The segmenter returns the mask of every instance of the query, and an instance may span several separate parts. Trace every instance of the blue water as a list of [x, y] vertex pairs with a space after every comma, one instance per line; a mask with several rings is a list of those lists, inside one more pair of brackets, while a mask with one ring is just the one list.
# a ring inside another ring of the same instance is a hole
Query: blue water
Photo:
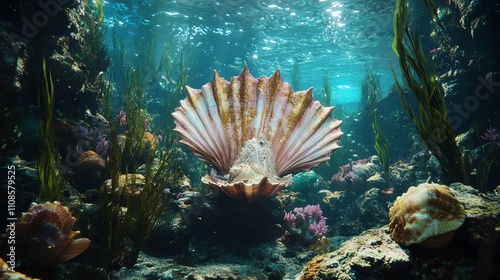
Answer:
[[126, 49], [133, 50], [138, 40], [142, 37], [156, 36], [159, 49], [173, 39], [177, 55], [183, 52], [186, 65], [197, 72], [200, 76], [188, 81], [189, 86], [198, 88], [212, 78], [213, 68], [226, 79], [239, 74], [246, 64], [254, 76], [270, 76], [279, 67], [285, 81], [292, 83], [292, 69], [296, 64], [300, 78], [299, 89], [315, 88], [314, 93], [323, 89], [323, 77], [327, 73], [331, 84], [332, 98], [330, 105], [359, 103], [361, 88], [360, 86], [368, 64], [381, 78], [381, 87], [383, 94], [387, 92], [394, 81], [388, 65], [398, 68], [397, 60], [391, 48], [392, 38], [392, 19], [395, 0], [351, 1], [302, 0], [282, 1], [228, 0], [211, 1], [207, 0], [150, 1], [110, 1], [106, 2], [105, 13], [108, 30], [109, 43], [113, 32], [124, 38]]

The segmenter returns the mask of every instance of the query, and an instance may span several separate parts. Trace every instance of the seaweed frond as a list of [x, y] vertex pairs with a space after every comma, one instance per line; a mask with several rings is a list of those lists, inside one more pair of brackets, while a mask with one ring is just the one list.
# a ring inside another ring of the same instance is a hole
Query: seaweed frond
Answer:
[[418, 105], [418, 113], [414, 112], [409, 103], [403, 87], [399, 82], [395, 71], [391, 67], [394, 77], [397, 91], [400, 97], [403, 108], [415, 124], [419, 137], [427, 149], [436, 157], [444, 171], [452, 180], [467, 183], [468, 177], [465, 171], [461, 154], [455, 141], [451, 125], [447, 115], [447, 110], [444, 98], [433, 70], [425, 57], [417, 31], [412, 29], [408, 26], [409, 12], [406, 0], [397, 0], [393, 23], [394, 37], [392, 48], [398, 57], [404, 83], [415, 95]]
[[432, 21], [436, 23], [441, 29], [445, 29], [444, 25], [442, 23], [439, 18], [437, 6], [435, 0], [424, 0], [424, 3], [431, 17]]
[[40, 153], [37, 162], [37, 167], [40, 185], [39, 201], [54, 201], [60, 199], [64, 187], [61, 174], [60, 174], [57, 166], [58, 156], [56, 149], [54, 130], [52, 123], [54, 110], [55, 96], [54, 86], [51, 73], [47, 66], [46, 58], [45, 55], [42, 59], [42, 88], [37, 93], [37, 100], [39, 115], [39, 120], [41, 131], [41, 140]]
[[378, 123], [376, 113], [375, 103], [378, 95], [380, 97], [380, 89], [377, 84], [375, 80], [368, 78], [367, 83], [368, 85], [370, 110], [372, 119], [372, 128], [374, 133], [375, 139], [375, 143], [374, 147], [376, 151], [383, 169], [383, 177], [386, 182], [389, 183], [390, 175], [389, 169], [390, 165], [390, 149], [389, 142], [386, 136]]
[[488, 182], [491, 174], [490, 173], [491, 168], [496, 159], [500, 154], [500, 144], [496, 142], [490, 143], [491, 147], [482, 158], [479, 162], [476, 168], [476, 188], [481, 192], [486, 193], [488, 190]]

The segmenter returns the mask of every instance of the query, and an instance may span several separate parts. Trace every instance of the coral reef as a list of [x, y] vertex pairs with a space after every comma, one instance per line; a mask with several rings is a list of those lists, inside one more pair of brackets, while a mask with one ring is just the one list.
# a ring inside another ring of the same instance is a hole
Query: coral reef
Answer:
[[265, 199], [291, 183], [290, 173], [308, 170], [329, 158], [332, 152], [338, 148], [339, 138], [342, 134], [340, 127], [341, 122], [333, 119], [330, 115], [333, 107], [323, 107], [312, 99], [311, 90], [295, 92], [281, 78], [279, 71], [269, 78], [264, 77], [257, 79], [251, 76], [246, 67], [241, 74], [228, 82], [218, 76], [216, 71], [213, 81], [197, 90], [188, 87], [188, 98], [182, 101], [180, 106], [173, 114], [176, 125], [175, 131], [182, 137], [181, 142], [187, 145], [198, 158], [212, 167], [213, 171], [203, 178], [204, 182], [213, 188], [218, 189], [235, 198], [250, 202]]

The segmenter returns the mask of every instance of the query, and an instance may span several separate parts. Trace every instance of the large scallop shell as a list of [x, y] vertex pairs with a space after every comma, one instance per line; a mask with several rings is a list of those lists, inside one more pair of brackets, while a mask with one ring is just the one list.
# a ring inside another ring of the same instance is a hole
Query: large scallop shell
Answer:
[[397, 198], [394, 203], [389, 212], [390, 219], [389, 230], [392, 238], [397, 242], [405, 246], [420, 243], [423, 247], [432, 249], [442, 247], [449, 243], [453, 236], [456, 229], [460, 227], [465, 220], [465, 211], [463, 207], [448, 187], [443, 185], [422, 183], [416, 187], [410, 187], [407, 192]]
[[308, 170], [327, 160], [338, 146], [339, 139], [342, 134], [340, 130], [341, 121], [331, 118], [332, 107], [324, 107], [312, 98], [312, 90], [293, 92], [290, 86], [282, 80], [279, 70], [270, 77], [254, 78], [245, 66], [244, 71], [229, 82], [218, 76], [216, 70], [213, 80], [199, 89], [187, 88], [188, 96], [173, 113], [176, 126], [175, 131], [181, 136], [182, 141], [200, 160], [213, 168], [212, 172], [204, 177], [203, 181], [215, 189], [220, 189], [231, 197], [251, 202], [266, 198], [292, 183], [290, 174]]

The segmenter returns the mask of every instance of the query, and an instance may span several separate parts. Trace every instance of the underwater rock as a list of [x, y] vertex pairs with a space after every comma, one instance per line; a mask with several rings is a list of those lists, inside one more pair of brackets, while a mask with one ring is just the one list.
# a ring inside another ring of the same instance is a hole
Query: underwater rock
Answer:
[[74, 239], [80, 232], [72, 230], [76, 219], [71, 214], [67, 208], [62, 206], [59, 202], [55, 201], [54, 203], [47, 202], [42, 204], [33, 203], [30, 209], [24, 213], [15, 227], [16, 231], [16, 239], [21, 243], [32, 259], [38, 262], [46, 264], [59, 264], [67, 261], [77, 256], [87, 249], [90, 244], [90, 240], [86, 238], [82, 238]]
[[497, 279], [493, 277], [499, 273], [500, 269], [496, 256], [499, 252], [497, 243], [499, 236], [498, 230], [494, 229], [500, 224], [500, 194], [491, 193], [485, 194], [480, 193], [472, 187], [457, 183], [451, 185], [457, 200], [463, 204], [467, 217], [463, 225], [456, 232], [455, 237], [449, 245], [439, 250], [428, 251], [418, 246], [402, 247], [390, 237], [390, 230], [388, 226], [366, 231], [359, 235], [345, 242], [338, 250], [315, 257], [306, 265], [301, 273], [294, 279], [443, 279]]
[[382, 171], [377, 156], [372, 156], [372, 157], [358, 160], [350, 162], [340, 167], [340, 171], [332, 176], [331, 180], [331, 184], [334, 189], [343, 190], [351, 190], [357, 193], [361, 193], [366, 191], [368, 187], [367, 180], [372, 176]]
[[383, 194], [379, 188], [372, 188], [356, 199], [353, 204], [357, 207], [353, 212], [357, 214], [355, 219], [362, 225], [362, 229], [364, 230], [376, 227], [380, 227], [388, 222], [387, 211], [387, 196]]
[[27, 118], [19, 124], [19, 136], [18, 140], [20, 145], [27, 146], [33, 146], [38, 145], [40, 144], [40, 140], [41, 130], [39, 120], [34, 118]]
[[303, 192], [313, 191], [313, 188], [318, 179], [318, 175], [312, 170], [306, 172], [302, 172], [298, 174], [293, 177], [293, 184], [288, 188], [292, 191], [296, 191]]
[[183, 217], [179, 214], [175, 215], [169, 214], [162, 218], [154, 228], [149, 236], [145, 241], [142, 250], [146, 253], [152, 256], [170, 256], [188, 253], [189, 242], [193, 234], [192, 229], [188, 223], [184, 222]]
[[389, 227], [392, 238], [397, 242], [405, 246], [413, 244], [419, 244], [424, 247], [431, 249], [441, 248], [449, 243], [453, 237], [455, 230], [459, 228], [463, 223], [465, 219], [465, 212], [463, 207], [451, 190], [447, 186], [436, 184], [429, 184], [425, 183], [414, 187], [410, 187], [406, 193], [396, 199], [389, 212], [390, 220]]
[[188, 87], [188, 98], [181, 101], [181, 105], [173, 114], [176, 125], [175, 131], [180, 135], [184, 144], [203, 162], [211, 166], [213, 170], [201, 180], [215, 190], [221, 190], [229, 196], [249, 203], [265, 199], [292, 183], [290, 174], [308, 170], [329, 159], [331, 154], [338, 148], [339, 137], [343, 134], [340, 130], [341, 121], [331, 118], [332, 107], [323, 107], [319, 102], [312, 100], [312, 90], [293, 92], [290, 86], [283, 81], [278, 70], [272, 77], [253, 78], [246, 67], [241, 74], [228, 82], [215, 73], [213, 80], [198, 90]]
[[296, 279], [304, 280], [323, 279], [388, 279], [392, 277], [391, 279], [402, 279], [406, 276], [408, 276], [411, 269], [411, 259], [407, 250], [403, 249], [386, 234], [383, 233], [388, 229], [386, 228], [367, 230], [361, 235], [353, 238], [347, 241], [336, 251], [316, 256], [306, 265], [300, 274]]

